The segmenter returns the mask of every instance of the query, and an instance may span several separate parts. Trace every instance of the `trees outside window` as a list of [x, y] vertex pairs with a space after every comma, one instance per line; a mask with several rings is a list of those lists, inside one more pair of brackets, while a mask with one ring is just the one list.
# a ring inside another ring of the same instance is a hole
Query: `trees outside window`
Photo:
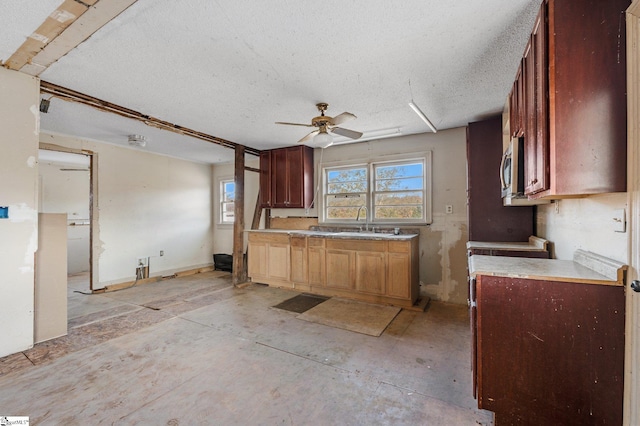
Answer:
[[235, 219], [235, 207], [234, 203], [235, 199], [235, 184], [234, 180], [220, 180], [220, 224], [233, 224]]
[[380, 161], [364, 164], [329, 167], [322, 167], [323, 184], [323, 207], [322, 216], [324, 222], [338, 222], [342, 223], [355, 222], [360, 210], [360, 222], [367, 220], [371, 223], [431, 223], [431, 181], [430, 177], [431, 157], [430, 152], [423, 157], [396, 161]]

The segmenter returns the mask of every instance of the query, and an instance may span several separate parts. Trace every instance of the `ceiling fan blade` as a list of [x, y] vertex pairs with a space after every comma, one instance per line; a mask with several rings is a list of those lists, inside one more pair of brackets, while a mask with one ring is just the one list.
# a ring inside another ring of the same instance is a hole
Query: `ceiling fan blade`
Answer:
[[319, 130], [316, 130], [311, 132], [297, 142], [299, 143], [303, 143], [315, 136], [315, 135], [319, 133]]
[[330, 129], [330, 131], [339, 135], [347, 137], [353, 139], [357, 139], [361, 137], [363, 133], [351, 130], [338, 127], [334, 127]]
[[299, 123], [281, 122], [275, 122], [275, 124], [290, 125], [298, 126], [311, 127], [316, 127], [312, 124], [303, 124]]
[[357, 118], [354, 114], [347, 112], [343, 112], [330, 120], [330, 124], [335, 125], [337, 125], [353, 119]]

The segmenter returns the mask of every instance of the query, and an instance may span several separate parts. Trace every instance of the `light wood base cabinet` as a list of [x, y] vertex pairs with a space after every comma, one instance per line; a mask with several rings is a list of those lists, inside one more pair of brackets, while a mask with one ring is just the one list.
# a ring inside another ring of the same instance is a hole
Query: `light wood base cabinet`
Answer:
[[267, 232], [251, 232], [249, 238], [249, 275], [253, 281], [281, 287], [285, 287], [322, 295], [346, 297], [370, 302], [409, 307], [415, 303], [419, 294], [418, 261], [418, 238], [395, 240], [330, 238], [311, 237], [294, 234]]
[[251, 233], [249, 236], [248, 259], [248, 266], [249, 274], [254, 281], [281, 287], [289, 288], [293, 287], [290, 279], [291, 270], [290, 263], [290, 244], [288, 234], [268, 233]]
[[308, 275], [308, 284], [311, 286], [323, 286], [325, 282], [325, 238], [307, 238], [307, 253]]

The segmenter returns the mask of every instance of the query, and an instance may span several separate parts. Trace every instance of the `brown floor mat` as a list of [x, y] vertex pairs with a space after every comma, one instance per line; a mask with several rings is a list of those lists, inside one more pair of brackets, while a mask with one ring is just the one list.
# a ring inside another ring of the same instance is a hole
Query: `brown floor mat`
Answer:
[[329, 299], [330, 298], [318, 295], [304, 294], [297, 295], [278, 304], [272, 307], [284, 310], [297, 313], [303, 313], [312, 308]]

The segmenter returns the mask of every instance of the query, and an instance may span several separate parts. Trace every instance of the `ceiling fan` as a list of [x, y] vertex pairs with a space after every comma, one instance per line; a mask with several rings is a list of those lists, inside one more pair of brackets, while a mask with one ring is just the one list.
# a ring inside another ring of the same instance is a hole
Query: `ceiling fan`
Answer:
[[326, 147], [332, 145], [333, 139], [329, 132], [333, 133], [353, 139], [357, 139], [361, 137], [363, 133], [339, 127], [337, 125], [350, 120], [357, 118], [355, 115], [348, 112], [343, 112], [335, 117], [325, 116], [325, 112], [328, 106], [328, 103], [318, 103], [316, 106], [320, 112], [320, 116], [315, 117], [311, 120], [311, 124], [305, 124], [285, 122], [276, 122], [276, 124], [291, 125], [309, 127], [317, 127], [317, 130], [314, 130], [298, 141], [298, 143], [303, 143], [312, 138], [315, 144], [321, 147]]

